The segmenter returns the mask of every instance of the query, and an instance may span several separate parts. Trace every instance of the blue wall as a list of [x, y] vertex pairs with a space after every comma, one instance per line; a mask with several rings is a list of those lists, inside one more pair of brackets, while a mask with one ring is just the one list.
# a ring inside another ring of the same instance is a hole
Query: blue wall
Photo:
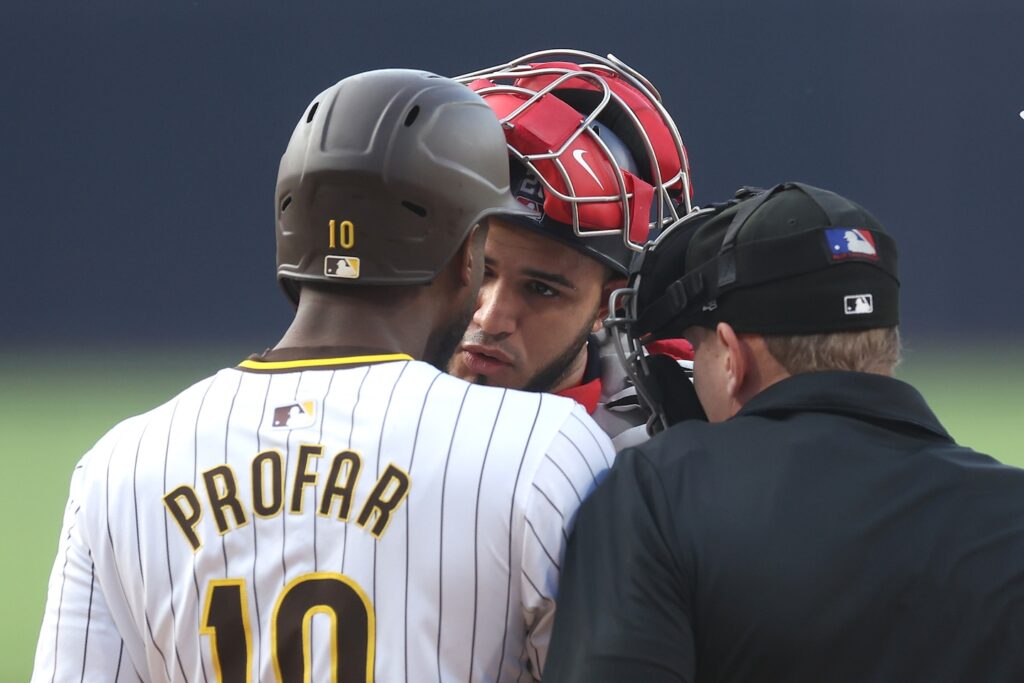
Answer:
[[163, 4], [43, 2], [6, 10], [0, 31], [0, 148], [3, 158], [0, 345], [205, 341], [244, 341], [253, 351], [275, 343], [291, 313], [274, 280], [272, 196], [277, 164], [294, 124], [313, 95], [347, 74], [378, 67], [409, 66], [454, 75], [547, 47], [572, 47], [617, 55], [647, 75], [662, 92], [691, 152], [698, 203], [725, 198], [738, 186], [798, 179], [837, 190], [872, 209], [900, 242], [904, 285], [904, 329], [910, 337], [1024, 334], [1019, 240], [1024, 226], [1024, 4], [1016, 0], [937, 0], [793, 2], [544, 2], [536, 0], [497, 4], [392, 3], [228, 1]]

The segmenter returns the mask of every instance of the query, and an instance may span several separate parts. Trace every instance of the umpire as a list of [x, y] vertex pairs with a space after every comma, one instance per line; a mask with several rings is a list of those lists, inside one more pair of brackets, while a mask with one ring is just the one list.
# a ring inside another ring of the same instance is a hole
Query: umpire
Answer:
[[[648, 250], [636, 275], [625, 327], [634, 344], [683, 333], [695, 346], [694, 389], [710, 421], [683, 421], [641, 446], [620, 453], [610, 474], [580, 512], [566, 560], [557, 619], [544, 681], [1024, 681], [1024, 472], [955, 443], [915, 389], [891, 376], [900, 356], [895, 243], [868, 211], [836, 194], [799, 183], [786, 183], [684, 221]], [[649, 399], [661, 401], [671, 387], [652, 385], [641, 354], [633, 353], [630, 362]]]

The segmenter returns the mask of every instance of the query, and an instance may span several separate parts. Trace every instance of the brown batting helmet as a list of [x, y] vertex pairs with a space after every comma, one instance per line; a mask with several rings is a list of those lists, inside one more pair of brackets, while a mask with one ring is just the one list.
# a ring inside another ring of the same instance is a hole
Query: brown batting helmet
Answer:
[[466, 86], [428, 72], [400, 69], [365, 72], [346, 78], [317, 96], [300, 119], [281, 161], [276, 192], [278, 278], [289, 297], [297, 303], [300, 282], [316, 281], [358, 285], [404, 285], [430, 282], [444, 268], [473, 227], [492, 214], [528, 214], [532, 213], [510, 196], [506, 140], [494, 112]]

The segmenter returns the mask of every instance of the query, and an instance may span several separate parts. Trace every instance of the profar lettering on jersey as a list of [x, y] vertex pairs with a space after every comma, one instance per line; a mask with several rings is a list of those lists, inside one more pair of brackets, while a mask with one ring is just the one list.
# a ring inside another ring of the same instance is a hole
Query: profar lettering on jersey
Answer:
[[[316, 472], [312, 465], [313, 458], [323, 458], [323, 444], [305, 444], [300, 446], [292, 467], [285, 477], [285, 458], [277, 449], [257, 453], [250, 462], [249, 485], [240, 487], [238, 478], [230, 465], [222, 464], [202, 472], [202, 485], [192, 486], [183, 484], [165, 494], [163, 501], [171, 518], [182, 532], [195, 552], [201, 547], [205, 539], [200, 537], [199, 526], [205, 512], [210, 514], [220, 535], [246, 525], [251, 516], [269, 518], [282, 513], [302, 514], [306, 490], [312, 487], [316, 492], [316, 514], [347, 523], [356, 509], [354, 497], [362, 468], [362, 459], [356, 451], [342, 450], [332, 457], [326, 477]], [[379, 539], [388, 527], [394, 513], [409, 494], [410, 478], [407, 472], [390, 462], [376, 481], [371, 491], [358, 508], [353, 522]]]

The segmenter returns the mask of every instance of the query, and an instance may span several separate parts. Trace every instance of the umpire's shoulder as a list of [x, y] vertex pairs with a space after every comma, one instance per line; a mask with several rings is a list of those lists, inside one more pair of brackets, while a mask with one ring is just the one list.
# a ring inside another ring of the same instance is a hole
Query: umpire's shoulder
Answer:
[[675, 425], [644, 442], [625, 449], [657, 470], [669, 469], [690, 464], [700, 460], [710, 452], [716, 451], [722, 440], [724, 424], [713, 424], [697, 420], [690, 420]]
[[617, 467], [626, 452], [630, 453], [630, 465], [648, 470], [654, 478], [664, 482], [698, 478], [720, 478], [733, 481], [737, 477], [748, 479], [764, 468], [771, 468], [773, 460], [764, 455], [778, 447], [778, 439], [783, 438], [773, 422], [756, 415], [739, 415], [723, 422], [713, 423], [696, 420], [683, 421], [658, 434], [646, 442], [621, 451], [617, 459]]

